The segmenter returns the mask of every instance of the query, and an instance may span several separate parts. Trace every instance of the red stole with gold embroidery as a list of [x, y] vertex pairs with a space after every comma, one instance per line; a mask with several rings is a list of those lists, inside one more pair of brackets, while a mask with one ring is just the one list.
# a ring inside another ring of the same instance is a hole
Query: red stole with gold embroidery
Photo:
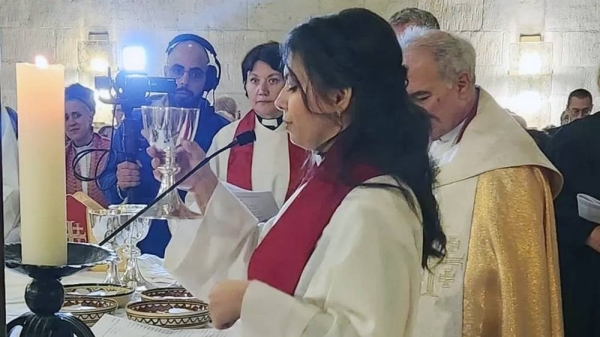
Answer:
[[[252, 167], [254, 143], [251, 143], [244, 146], [236, 146], [231, 149], [228, 160], [227, 175], [227, 182], [247, 190], [252, 190]], [[286, 195], [286, 200], [293, 194], [299, 185], [302, 179], [302, 167], [306, 160], [309, 152], [291, 143], [288, 136], [288, 142], [289, 164], [290, 169], [288, 187]], [[240, 121], [236, 129], [234, 137], [236, 137], [242, 133], [247, 131], [254, 130], [256, 121], [255, 111], [251, 110]]]
[[289, 206], [284, 212], [252, 254], [248, 269], [248, 279], [261, 281], [288, 294], [293, 295], [305, 267], [312, 254], [323, 231], [330, 221], [334, 213], [350, 191], [358, 185], [363, 182], [380, 175], [376, 169], [367, 165], [356, 165], [350, 170], [352, 180], [356, 184], [345, 184], [339, 181], [339, 170], [334, 156], [326, 158]]

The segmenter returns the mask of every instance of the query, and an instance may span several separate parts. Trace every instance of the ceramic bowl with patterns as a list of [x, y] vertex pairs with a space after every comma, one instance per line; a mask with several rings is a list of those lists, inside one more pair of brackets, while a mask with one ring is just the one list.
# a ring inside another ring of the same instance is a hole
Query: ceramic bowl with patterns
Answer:
[[200, 301], [190, 293], [190, 292], [183, 288], [179, 287], [169, 287], [167, 288], [157, 288], [144, 291], [140, 293], [140, 296], [143, 301], [162, 300], [185, 300]]
[[104, 314], [114, 314], [118, 308], [118, 304], [115, 300], [106, 298], [84, 297], [73, 297], [71, 298], [66, 298], [60, 311], [64, 313], [69, 313], [78, 318], [91, 328]]
[[112, 284], [94, 283], [82, 283], [80, 284], [64, 285], [65, 295], [66, 298], [88, 297], [101, 298], [105, 298], [114, 300], [118, 303], [119, 307], [124, 307], [133, 300], [135, 290], [125, 286]]
[[126, 306], [126, 312], [128, 319], [133, 321], [161, 327], [174, 329], [191, 328], [200, 328], [205, 327], [211, 322], [207, 304], [199, 301], [185, 300], [153, 300], [149, 301], [145, 301], [130, 303]]

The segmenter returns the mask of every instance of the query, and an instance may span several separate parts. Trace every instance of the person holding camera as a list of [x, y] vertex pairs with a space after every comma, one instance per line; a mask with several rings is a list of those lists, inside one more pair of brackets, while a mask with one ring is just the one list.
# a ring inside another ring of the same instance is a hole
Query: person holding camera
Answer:
[[[177, 88], [175, 92], [167, 95], [161, 104], [169, 106], [200, 109], [199, 123], [194, 140], [201, 148], [207, 151], [215, 134], [224, 126], [230, 122], [218, 115], [209, 101], [205, 98], [207, 94], [215, 90], [218, 86], [221, 74], [221, 67], [215, 49], [208, 41], [201, 37], [193, 34], [182, 34], [175, 37], [168, 45], [166, 50], [167, 56], [164, 72], [165, 77], [176, 79]], [[122, 140], [123, 129], [119, 128], [115, 132], [111, 155], [105, 173], [100, 179], [102, 186], [106, 187], [105, 195], [111, 204], [120, 204], [124, 202], [131, 204], [149, 204], [157, 195], [160, 185], [153, 177], [150, 158], [144, 150], [148, 145], [145, 139], [139, 147], [143, 149], [137, 153], [136, 162], [126, 161], [122, 158], [123, 150]], [[171, 237], [166, 221], [154, 220], [148, 235], [139, 246], [143, 253], [148, 253], [162, 257], [166, 246]], [[131, 200], [126, 196], [131, 189], [135, 189], [136, 200]]]

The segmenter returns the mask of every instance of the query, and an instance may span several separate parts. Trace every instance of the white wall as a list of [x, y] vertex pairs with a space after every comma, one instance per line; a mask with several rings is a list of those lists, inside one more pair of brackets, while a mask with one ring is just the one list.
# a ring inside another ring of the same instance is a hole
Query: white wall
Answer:
[[408, 6], [415, 6], [432, 11], [440, 20], [444, 29], [456, 32], [472, 40], [478, 52], [478, 81], [504, 104], [510, 107], [514, 94], [508, 77], [510, 44], [517, 42], [519, 33], [543, 33], [544, 41], [552, 43], [552, 75], [548, 84], [549, 101], [536, 116], [524, 116], [536, 124], [557, 123], [569, 91], [583, 86], [597, 96], [596, 77], [600, 52], [600, 0], [324, 0], [178, 0], [170, 2], [150, 0], [0, 0], [0, 40], [2, 48], [1, 82], [3, 102], [14, 106], [16, 99], [15, 62], [32, 61], [34, 54], [43, 53], [53, 62], [67, 66], [67, 81], [71, 83], [86, 78], [79, 70], [77, 42], [86, 39], [90, 30], [108, 30], [112, 39], [117, 41], [117, 52], [124, 45], [135, 41], [144, 43], [149, 50], [150, 72], [157, 76], [161, 72], [165, 46], [170, 39], [180, 32], [190, 32], [202, 35], [213, 43], [224, 66], [223, 80], [218, 94], [229, 94], [236, 98], [242, 107], [247, 107], [241, 83], [239, 65], [244, 54], [253, 46], [271, 39], [281, 40], [288, 30], [309, 16], [333, 12], [343, 8], [360, 6], [371, 9], [387, 18], [394, 12]]

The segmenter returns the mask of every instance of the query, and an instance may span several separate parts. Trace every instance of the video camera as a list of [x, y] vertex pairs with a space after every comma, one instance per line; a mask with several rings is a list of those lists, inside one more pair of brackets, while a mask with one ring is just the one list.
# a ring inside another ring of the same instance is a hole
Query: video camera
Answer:
[[150, 77], [146, 74], [142, 72], [122, 71], [118, 72], [114, 80], [112, 80], [110, 67], [108, 71], [108, 76], [99, 76], [95, 77], [95, 88], [99, 91], [107, 91], [110, 97], [104, 97], [100, 96], [100, 101], [106, 104], [117, 105], [121, 105], [125, 115], [135, 108], [139, 108], [143, 105], [149, 104], [151, 94], [170, 94], [176, 92], [176, 81], [174, 78]]
[[[115, 106], [120, 105], [124, 115], [124, 118], [120, 127], [122, 130], [122, 139], [114, 139], [121, 142], [123, 152], [117, 153], [117, 158], [118, 162], [126, 161], [135, 163], [139, 152], [145, 150], [140, 148], [144, 141], [141, 134], [142, 128], [142, 124], [141, 115], [133, 113], [135, 108], [139, 108], [145, 105], [151, 105], [151, 94], [173, 94], [176, 90], [176, 80], [172, 78], [150, 77], [146, 74], [142, 72], [122, 71], [118, 72], [113, 81], [111, 76], [111, 71], [109, 67], [108, 72], [108, 76], [101, 76], [95, 77], [95, 90], [108, 92], [107, 96], [100, 95], [99, 100], [106, 104], [110, 104]], [[137, 197], [136, 188], [129, 188], [127, 197], [128, 203], [139, 203], [141, 196]]]

